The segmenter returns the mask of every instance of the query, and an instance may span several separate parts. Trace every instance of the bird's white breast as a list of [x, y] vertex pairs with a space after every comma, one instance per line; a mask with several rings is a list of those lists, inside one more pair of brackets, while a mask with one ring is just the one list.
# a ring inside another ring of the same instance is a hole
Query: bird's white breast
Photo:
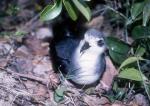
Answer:
[[83, 71], [85, 70], [88, 70], [89, 73], [92, 72], [92, 69], [93, 71], [98, 60], [99, 55], [99, 51], [98, 53], [95, 49], [92, 48], [90, 48], [83, 53], [84, 54], [81, 53], [77, 60], [77, 62], [81, 63], [79, 64], [79, 68], [80, 66]]
[[77, 70], [78, 72], [78, 74], [77, 74], [75, 79], [74, 79], [76, 83], [83, 84], [90, 84], [98, 80], [98, 79], [100, 75], [97, 73], [96, 75], [97, 67], [100, 67], [100, 65], [98, 66], [99, 61], [98, 63], [99, 60], [100, 62], [100, 58], [99, 58], [101, 54], [101, 52], [98, 47], [92, 47], [88, 49], [82, 53], [81, 53], [77, 51], [76, 52], [74, 56], [75, 66], [76, 68], [77, 66], [79, 70]]

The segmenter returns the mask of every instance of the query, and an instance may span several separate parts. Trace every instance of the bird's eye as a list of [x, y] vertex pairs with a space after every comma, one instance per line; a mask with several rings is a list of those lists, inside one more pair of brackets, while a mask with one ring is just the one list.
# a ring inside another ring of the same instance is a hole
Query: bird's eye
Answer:
[[82, 47], [80, 51], [81, 52], [89, 48], [90, 46], [88, 42], [85, 42], [85, 43]]
[[104, 44], [104, 40], [102, 39], [98, 41], [97, 40], [97, 44], [100, 46], [103, 46]]

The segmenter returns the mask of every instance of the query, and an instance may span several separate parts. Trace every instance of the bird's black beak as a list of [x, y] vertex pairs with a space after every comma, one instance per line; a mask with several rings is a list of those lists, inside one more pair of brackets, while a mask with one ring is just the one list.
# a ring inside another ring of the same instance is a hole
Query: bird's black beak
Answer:
[[80, 51], [80, 53], [88, 49], [90, 46], [88, 42], [85, 42]]

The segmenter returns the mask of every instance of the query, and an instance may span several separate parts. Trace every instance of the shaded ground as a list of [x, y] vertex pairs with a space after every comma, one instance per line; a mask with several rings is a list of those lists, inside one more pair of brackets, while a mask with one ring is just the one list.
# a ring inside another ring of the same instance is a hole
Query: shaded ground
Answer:
[[[90, 106], [94, 105], [97, 106], [101, 104], [109, 104], [109, 99], [108, 101], [106, 97], [101, 97], [101, 92], [103, 92], [110, 89], [114, 74], [115, 75], [116, 71], [109, 58], [107, 58], [108, 65], [109, 64], [110, 64], [107, 68], [108, 72], [103, 75], [105, 76], [102, 81], [102, 84], [100, 84], [95, 88], [88, 89], [87, 93], [83, 93], [85, 92], [81, 89], [78, 89], [66, 81], [60, 81], [62, 80], [60, 78], [61, 74], [57, 73], [59, 74], [54, 73], [54, 71], [52, 67], [51, 59], [49, 53], [49, 43], [43, 41], [37, 38], [37, 36], [27, 35], [28, 36], [24, 37], [22, 41], [20, 41], [16, 39], [5, 38], [1, 38], [0, 46], [1, 50], [0, 67], [1, 73], [0, 71], [1, 82], [0, 84], [1, 88], [0, 93], [1, 91], [1, 104], [14, 105], [16, 105], [29, 106], [33, 104], [36, 105], [43, 104], [41, 105], [46, 105], [46, 103], [53, 106], [57, 104], [54, 100], [54, 92], [56, 88], [65, 88], [64, 100], [63, 100], [61, 105], [65, 105], [70, 104], [79, 106], [85, 104], [85, 105], [89, 104]], [[96, 101], [94, 102], [89, 102], [91, 101]], [[109, 75], [109, 79], [108, 81], [108, 77]], [[95, 95], [99, 95], [98, 97]], [[93, 95], [88, 95], [91, 94]]]

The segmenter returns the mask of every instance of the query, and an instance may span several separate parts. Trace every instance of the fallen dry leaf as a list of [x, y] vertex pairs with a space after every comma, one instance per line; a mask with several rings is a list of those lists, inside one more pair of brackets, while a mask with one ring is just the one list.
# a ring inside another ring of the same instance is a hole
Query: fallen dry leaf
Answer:
[[17, 49], [15, 53], [16, 56], [18, 57], [31, 58], [33, 57], [32, 54], [31, 54], [26, 46], [23, 45]]
[[8, 60], [5, 58], [0, 58], [0, 67], [5, 67], [7, 64]]
[[106, 71], [104, 73], [100, 82], [102, 82], [95, 88], [98, 89], [103, 89], [107, 91], [111, 89], [114, 78], [118, 73], [118, 72], [113, 64], [111, 60], [108, 56], [105, 57], [106, 61], [106, 70], [105, 68]]
[[42, 56], [49, 55], [49, 46], [48, 42], [47, 45], [43, 42], [37, 38], [35, 37], [37, 36], [29, 35], [25, 37], [24, 38], [23, 42], [24, 44], [29, 50], [33, 55], [37, 55]]
[[132, 100], [129, 104], [136, 106], [150, 106], [150, 105], [147, 99], [146, 100], [146, 96], [143, 96], [145, 95], [138, 93], [140, 94], [136, 94], [134, 100], [133, 98], [133, 102]]
[[85, 24], [87, 25], [84, 25], [89, 28], [93, 28], [100, 29], [102, 26], [104, 21], [104, 17], [103, 16], [99, 16], [94, 18], [89, 22]]
[[111, 106], [109, 100], [107, 98], [103, 97], [99, 98], [95, 96], [91, 96], [87, 95], [85, 96], [83, 96], [83, 98], [84, 102], [88, 104], [88, 106]]

